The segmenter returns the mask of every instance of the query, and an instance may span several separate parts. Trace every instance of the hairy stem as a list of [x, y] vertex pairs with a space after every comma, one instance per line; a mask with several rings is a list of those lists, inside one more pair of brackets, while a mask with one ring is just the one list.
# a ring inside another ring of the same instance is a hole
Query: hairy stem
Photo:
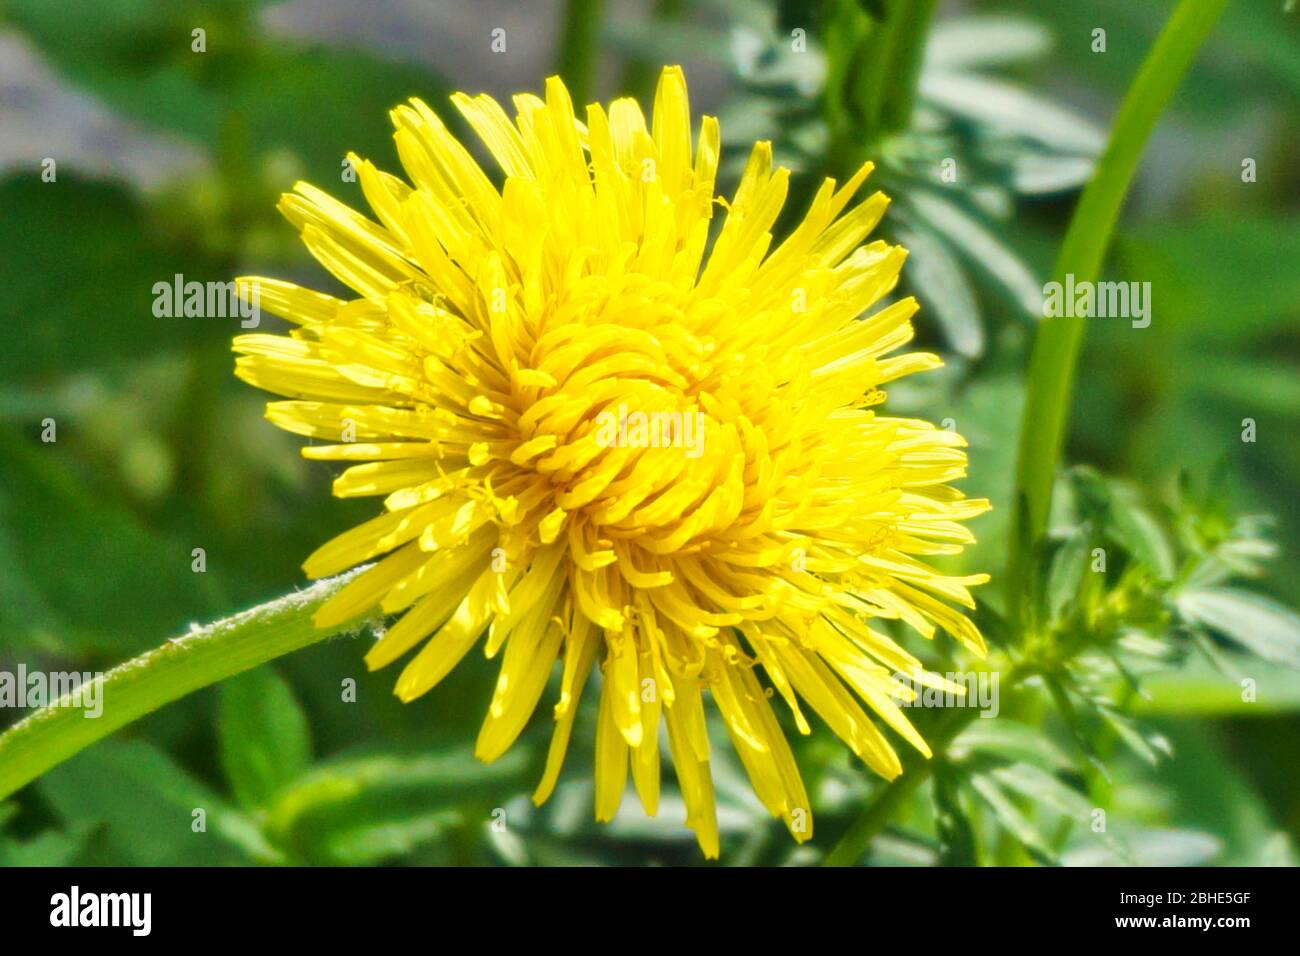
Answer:
[[319, 630], [311, 623], [314, 612], [359, 570], [318, 582], [302, 592], [295, 592], [168, 641], [161, 646], [111, 670], [86, 687], [29, 715], [0, 735], [0, 801], [8, 797], [28, 783], [114, 731], [190, 693], [284, 655], [353, 628], [354, 623]]

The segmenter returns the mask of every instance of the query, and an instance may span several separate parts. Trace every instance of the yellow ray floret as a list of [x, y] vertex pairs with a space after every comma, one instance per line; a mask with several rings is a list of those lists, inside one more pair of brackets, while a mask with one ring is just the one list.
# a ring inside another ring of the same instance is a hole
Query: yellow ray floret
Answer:
[[[544, 97], [517, 95], [513, 120], [490, 96], [451, 98], [500, 169], [500, 189], [429, 107], [416, 99], [391, 113], [407, 182], [350, 156], [374, 220], [303, 183], [280, 204], [315, 258], [355, 293], [344, 300], [268, 278], [239, 279], [243, 292], [296, 326], [287, 336], [252, 334], [235, 339], [238, 376], [288, 400], [269, 403], [266, 417], [284, 429], [322, 442], [303, 449], [308, 458], [344, 462], [334, 493], [383, 498], [381, 514], [320, 547], [304, 565], [314, 578], [375, 561], [318, 611], [321, 626], [375, 613], [401, 615], [365, 658], [373, 669], [411, 655], [395, 686], [403, 701], [429, 692], [479, 641], [501, 669], [476, 752], [491, 761], [510, 748], [556, 676], [553, 740], [536, 801], [554, 790], [585, 684], [600, 665], [595, 751], [595, 815], [606, 821], [618, 810], [629, 777], [648, 814], [657, 811], [662, 725], [691, 826], [707, 856], [719, 854], [705, 691], [763, 804], [801, 842], [813, 834], [808, 796], [771, 700], [780, 697], [800, 732], [810, 732], [805, 705], [877, 773], [892, 779], [902, 767], [884, 728], [928, 756], [929, 748], [896, 704], [914, 695], [895, 675], [920, 672], [920, 663], [872, 621], [899, 620], [928, 638], [939, 628], [982, 656], [981, 634], [955, 606], [974, 607], [968, 589], [987, 577], [942, 575], [925, 561], [973, 541], [963, 522], [988, 508], [950, 487], [965, 471], [964, 441], [928, 422], [881, 415], [882, 384], [940, 364], [933, 354], [897, 351], [912, 339], [912, 298], [877, 307], [896, 287], [906, 250], [867, 238], [888, 206], [881, 192], [854, 200], [870, 164], [842, 185], [826, 181], [800, 224], [775, 246], [772, 231], [788, 194], [789, 172], [773, 166], [769, 143], [756, 144], [730, 201], [713, 195], [720, 148], [718, 122], [706, 116], [693, 138], [684, 74], [669, 66], [659, 80], [650, 122], [631, 99], [589, 106], [580, 121], [561, 81], [548, 79]], [[937, 674], [920, 682], [952, 688]]]

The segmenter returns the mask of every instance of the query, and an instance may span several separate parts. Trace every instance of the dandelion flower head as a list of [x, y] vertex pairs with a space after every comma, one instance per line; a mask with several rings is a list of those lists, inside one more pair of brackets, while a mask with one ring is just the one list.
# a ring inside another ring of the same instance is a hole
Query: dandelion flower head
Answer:
[[515, 95], [513, 120], [492, 97], [455, 94], [453, 102], [501, 171], [495, 182], [429, 107], [415, 99], [391, 112], [404, 180], [349, 156], [373, 218], [302, 182], [279, 205], [317, 261], [352, 291], [345, 299], [268, 278], [239, 279], [242, 293], [295, 325], [290, 334], [243, 334], [235, 340], [238, 376], [287, 400], [268, 403], [267, 418], [312, 442], [303, 456], [341, 464], [335, 495], [381, 497], [381, 513], [320, 547], [303, 565], [314, 579], [374, 561], [318, 610], [320, 627], [379, 613], [396, 618], [365, 656], [371, 669], [405, 659], [395, 690], [406, 702], [429, 692], [478, 644], [501, 668], [475, 751], [489, 762], [509, 749], [545, 697], [553, 706], [553, 737], [535, 802], [555, 788], [585, 686], [599, 696], [594, 733], [596, 818], [609, 821], [621, 804], [629, 775], [647, 813], [658, 809], [662, 727], [691, 827], [707, 857], [720, 852], [710, 758], [723, 733], [710, 735], [705, 696], [763, 803], [802, 842], [813, 835], [810, 802], [781, 722], [806, 735], [813, 713], [877, 774], [893, 779], [902, 769], [889, 734], [928, 755], [928, 747], [898, 705], [916, 695], [915, 683], [952, 687], [899, 644], [891, 620], [931, 638], [939, 628], [981, 656], [982, 637], [961, 608], [975, 607], [969, 589], [987, 576], [942, 574], [927, 563], [974, 540], [964, 523], [988, 507], [951, 487], [965, 472], [964, 441], [952, 431], [884, 413], [882, 385], [941, 364], [932, 353], [899, 351], [913, 338], [914, 299], [889, 300], [907, 252], [869, 236], [888, 205], [881, 192], [855, 200], [871, 164], [842, 184], [824, 181], [801, 221], [778, 243], [772, 237], [789, 189], [789, 171], [773, 165], [770, 143], [755, 144], [732, 199], [714, 196], [721, 144], [717, 120], [704, 116], [694, 135], [682, 70], [662, 71], [649, 121], [631, 98], [588, 107], [580, 119], [561, 80], [548, 79], [543, 96]]

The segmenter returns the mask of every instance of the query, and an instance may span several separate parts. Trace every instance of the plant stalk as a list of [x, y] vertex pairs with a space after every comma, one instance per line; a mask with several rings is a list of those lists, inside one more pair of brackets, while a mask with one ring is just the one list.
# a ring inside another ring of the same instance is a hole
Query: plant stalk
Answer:
[[[1224, 0], [1181, 0], [1151, 49], [1120, 105], [1107, 145], [1073, 215], [1055, 265], [1052, 279], [1063, 284], [1071, 274], [1076, 282], [1096, 282], [1125, 198], [1154, 125], [1228, 1]], [[1082, 316], [1044, 318], [1035, 336], [1021, 427], [1012, 519], [1013, 527], [1006, 575], [1007, 613], [1012, 635], [1022, 635], [1038, 592], [1036, 560], [1049, 518], [1053, 483], [1064, 442], [1084, 325]]]
[[[49, 770], [122, 727], [190, 693], [294, 651], [355, 628], [355, 621], [323, 630], [315, 627], [311, 619], [316, 610], [362, 569], [356, 569], [178, 637], [110, 671], [79, 691], [80, 699], [69, 695], [31, 714], [0, 735], [0, 801], [8, 797]], [[88, 716], [87, 697], [98, 706], [99, 717]]]
[[569, 91], [572, 100], [581, 115], [590, 98], [593, 76], [598, 58], [597, 42], [602, 14], [603, 0], [568, 0], [565, 9], [559, 52], [558, 71]]
[[[1152, 129], [1228, 0], [1181, 0], [1153, 45], [1122, 102], [1106, 148], [1068, 226], [1053, 274], [1058, 282], [1071, 272], [1077, 281], [1096, 281], [1125, 197]], [[1027, 395], [1022, 423], [1013, 519], [1014, 534], [1007, 569], [1009, 635], [1022, 634], [1026, 609], [1037, 592], [1030, 580], [1050, 509], [1052, 484], [1063, 443], [1083, 327], [1083, 318], [1045, 318], [1038, 330], [1031, 359]], [[913, 767], [889, 785], [863, 811], [824, 860], [826, 865], [854, 865], [894, 813], [931, 775], [934, 760]], [[970, 717], [952, 722], [931, 743], [937, 758]]]

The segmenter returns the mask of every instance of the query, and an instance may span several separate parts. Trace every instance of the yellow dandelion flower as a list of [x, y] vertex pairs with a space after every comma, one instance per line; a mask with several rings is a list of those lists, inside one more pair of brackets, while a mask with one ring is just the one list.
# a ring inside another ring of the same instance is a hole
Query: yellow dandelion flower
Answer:
[[[333, 485], [336, 496], [383, 496], [383, 513], [320, 547], [303, 565], [313, 578], [379, 559], [318, 611], [321, 627], [377, 612], [398, 617], [365, 657], [377, 669], [419, 648], [402, 669], [395, 691], [406, 702], [432, 690], [478, 642], [502, 664], [476, 754], [489, 762], [507, 750], [533, 714], [555, 669], [560, 671], [552, 745], [535, 799], [540, 805], [555, 787], [583, 689], [599, 660], [600, 684], [595, 746], [595, 816], [613, 818], [630, 777], [647, 813], [655, 814], [660, 786], [659, 726], [662, 721], [691, 827], [707, 857], [719, 852], [704, 695], [706, 689], [762, 803], [802, 842], [812, 835], [809, 799], [771, 701], [778, 695], [803, 734], [808, 706], [875, 772], [892, 779], [902, 770], [894, 748], [868, 712], [925, 755], [929, 748], [896, 704], [915, 695], [900, 673], [953, 690], [872, 621], [898, 619], [928, 638], [940, 627], [978, 655], [985, 651], [978, 629], [951, 604], [974, 607], [968, 588], [988, 577], [942, 575], [925, 558], [959, 552], [973, 537], [962, 523], [989, 507], [948, 485], [965, 474], [964, 440], [927, 422], [881, 415], [882, 384], [941, 364], [934, 354], [896, 352], [912, 338], [912, 298], [867, 313], [895, 287], [906, 250], [865, 240], [888, 205], [880, 192], [849, 206], [871, 164], [841, 186], [826, 180], [801, 223], [775, 247], [771, 233], [788, 192], [789, 170], [773, 167], [770, 143], [755, 145], [733, 199], [714, 198], [720, 126], [705, 116], [693, 141], [684, 74], [673, 66], [661, 73], [650, 122], [631, 98], [588, 107], [581, 123], [559, 78], [548, 79], [544, 97], [516, 95], [514, 120], [489, 96], [451, 98], [505, 175], [500, 190], [430, 108], [417, 99], [391, 112], [407, 182], [350, 156], [374, 220], [302, 182], [279, 205], [317, 260], [357, 294], [345, 300], [268, 278], [239, 279], [243, 294], [298, 326], [287, 336], [249, 333], [235, 339], [239, 377], [290, 400], [268, 403], [267, 417], [285, 430], [325, 442], [302, 449], [308, 459], [348, 463]], [[715, 204], [725, 212], [711, 240]]]

